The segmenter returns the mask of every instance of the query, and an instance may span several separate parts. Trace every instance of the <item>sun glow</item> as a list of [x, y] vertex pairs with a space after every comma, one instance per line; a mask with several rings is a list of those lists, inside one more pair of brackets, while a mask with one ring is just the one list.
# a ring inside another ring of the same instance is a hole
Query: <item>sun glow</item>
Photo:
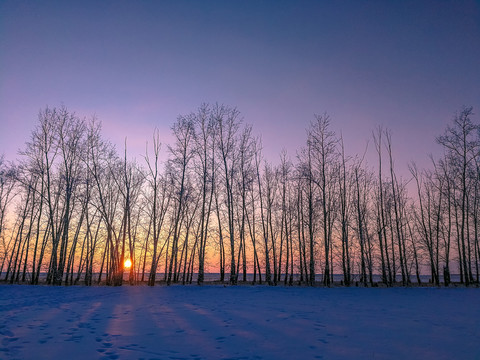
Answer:
[[126, 259], [128, 260], [125, 260], [124, 265], [125, 268], [130, 268], [132, 265], [132, 263], [130, 259]]

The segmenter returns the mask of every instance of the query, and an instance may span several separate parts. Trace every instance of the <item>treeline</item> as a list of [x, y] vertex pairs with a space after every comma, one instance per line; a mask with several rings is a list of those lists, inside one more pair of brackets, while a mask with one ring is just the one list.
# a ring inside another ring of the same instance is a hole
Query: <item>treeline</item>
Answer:
[[[319, 273], [325, 286], [332, 285], [334, 274], [342, 274], [342, 284], [348, 286], [355, 282], [372, 287], [378, 274], [385, 285], [421, 283], [421, 275], [428, 274], [433, 285], [450, 284], [450, 273], [459, 275], [459, 281], [466, 285], [479, 284], [480, 127], [472, 121], [472, 108], [464, 108], [436, 140], [445, 149], [442, 158], [433, 158], [429, 170], [410, 165], [411, 179], [396, 176], [391, 133], [381, 128], [374, 130], [373, 143], [378, 158], [373, 168], [362, 156], [345, 155], [343, 138], [333, 132], [327, 115], [315, 116], [308, 129], [306, 143], [293, 157], [281, 152], [279, 164], [274, 165], [262, 156], [262, 144], [249, 125], [244, 124], [237, 109], [218, 105], [201, 105], [198, 111], [178, 118], [172, 127], [173, 144], [161, 146], [158, 130], [154, 132], [145, 154], [141, 159], [132, 160], [127, 157], [127, 146], [120, 152], [104, 138], [98, 120], [81, 118], [65, 108], [46, 108], [39, 113], [38, 123], [15, 163], [0, 162], [0, 278], [10, 283], [93, 284], [121, 285], [127, 272], [130, 284], [145, 282], [152, 286], [160, 280], [170, 283], [204, 283], [206, 272], [219, 272], [219, 281], [237, 284], [251, 274], [253, 283], [314, 285]], [[132, 260], [130, 269], [124, 266], [126, 258]]]

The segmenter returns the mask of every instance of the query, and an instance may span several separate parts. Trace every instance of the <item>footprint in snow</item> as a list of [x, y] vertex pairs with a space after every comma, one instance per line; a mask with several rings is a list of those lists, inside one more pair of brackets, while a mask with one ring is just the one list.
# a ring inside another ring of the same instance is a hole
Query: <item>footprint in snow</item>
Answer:
[[9, 337], [13, 337], [14, 335], [14, 333], [7, 329], [8, 330], [4, 330], [0, 331], [0, 335], [3, 335]]
[[100, 359], [104, 360], [114, 359], [113, 360], [120, 358], [118, 357], [120, 356], [114, 353], [105, 353], [105, 356], [104, 356]]
[[5, 344], [6, 344], [17, 341], [20, 338], [16, 337], [9, 337], [5, 338], [2, 342]]
[[80, 340], [84, 337], [80, 335], [80, 336], [78, 335], [76, 336], [72, 336], [68, 339], [65, 340], [67, 341], [71, 341], [79, 343], [80, 341]]

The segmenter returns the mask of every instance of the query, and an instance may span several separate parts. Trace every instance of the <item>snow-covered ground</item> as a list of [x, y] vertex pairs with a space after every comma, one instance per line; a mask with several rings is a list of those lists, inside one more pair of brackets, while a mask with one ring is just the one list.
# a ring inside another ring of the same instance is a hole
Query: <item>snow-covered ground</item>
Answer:
[[13, 286], [1, 285], [0, 290], [0, 359], [307, 359], [480, 359], [480, 289], [394, 288], [317, 288], [250, 286], [226, 287], [219, 286], [123, 287], [77, 287]]

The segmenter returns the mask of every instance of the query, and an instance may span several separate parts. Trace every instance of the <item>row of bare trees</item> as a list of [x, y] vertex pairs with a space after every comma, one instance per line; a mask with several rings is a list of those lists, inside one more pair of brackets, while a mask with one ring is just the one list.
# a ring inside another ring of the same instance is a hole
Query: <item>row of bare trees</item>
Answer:
[[[159, 132], [155, 131], [143, 157], [139, 161], [127, 157], [127, 141], [121, 153], [102, 136], [100, 123], [94, 118], [82, 119], [65, 108], [47, 108], [39, 112], [39, 122], [13, 164], [0, 157], [0, 277], [8, 283], [86, 284], [103, 283], [120, 286], [126, 277], [130, 283], [204, 283], [207, 273], [219, 273], [216, 280], [232, 283], [245, 282], [291, 285], [295, 283], [314, 285], [318, 280], [328, 287], [336, 280], [348, 286], [354, 283], [366, 286], [420, 283], [427, 274], [431, 283], [448, 285], [458, 273], [458, 283], [479, 284], [480, 127], [472, 121], [473, 108], [464, 108], [436, 141], [444, 148], [443, 158], [432, 158], [431, 168], [422, 170], [410, 163], [410, 175], [403, 179], [396, 174], [391, 133], [381, 128], [374, 130], [373, 143], [377, 158], [373, 167], [361, 156], [345, 155], [343, 139], [332, 130], [329, 115], [315, 116], [308, 129], [305, 145], [292, 157], [283, 151], [277, 165], [262, 157], [262, 144], [234, 107], [204, 104], [194, 113], [178, 117], [172, 128], [173, 143], [162, 147]], [[125, 259], [130, 259], [132, 266], [125, 268]]]

